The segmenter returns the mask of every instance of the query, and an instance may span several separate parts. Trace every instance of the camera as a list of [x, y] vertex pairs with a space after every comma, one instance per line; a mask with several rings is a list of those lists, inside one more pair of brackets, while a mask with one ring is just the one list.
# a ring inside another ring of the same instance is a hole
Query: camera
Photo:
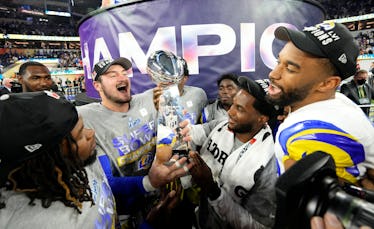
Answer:
[[344, 188], [339, 184], [335, 169], [335, 165], [334, 161], [330, 155], [321, 151], [317, 151], [301, 159], [283, 174], [279, 178], [276, 184], [276, 195], [277, 207], [275, 228], [286, 228], [291, 229], [310, 228], [310, 218], [313, 216], [322, 216], [327, 212], [335, 214], [342, 223], [345, 228], [358, 228], [361, 226], [374, 226], [374, 204], [368, 201], [373, 199], [373, 192], [371, 191], [349, 185]]
[[19, 82], [13, 81], [11, 83], [11, 92], [14, 93], [21, 93], [22, 91], [22, 86]]

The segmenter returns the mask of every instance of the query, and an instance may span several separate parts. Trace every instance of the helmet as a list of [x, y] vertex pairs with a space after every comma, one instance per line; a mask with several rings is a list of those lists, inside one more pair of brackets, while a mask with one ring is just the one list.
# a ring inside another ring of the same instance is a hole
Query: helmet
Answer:
[[174, 83], [176, 84], [180, 82], [184, 75], [183, 63], [182, 59], [171, 52], [167, 51], [159, 50], [150, 55], [147, 62], [147, 70], [151, 77], [154, 82], [159, 83]]

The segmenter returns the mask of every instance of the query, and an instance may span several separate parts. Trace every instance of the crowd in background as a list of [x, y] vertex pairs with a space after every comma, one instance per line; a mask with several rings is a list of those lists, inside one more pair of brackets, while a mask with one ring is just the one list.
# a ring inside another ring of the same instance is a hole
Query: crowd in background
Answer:
[[374, 12], [374, 5], [373, 0], [358, 1], [356, 0], [344, 0], [340, 1], [332, 0], [317, 0], [325, 7], [327, 15], [326, 14], [326, 19], [333, 19], [342, 18], [367, 14]]
[[[23, 8], [8, 3], [6, 3], [10, 5], [5, 9], [0, 9], [0, 32], [6, 34], [17, 34], [34, 35], [57, 36], [78, 36], [77, 30], [75, 26], [80, 18], [74, 17], [67, 17], [49, 16], [25, 13], [22, 12]], [[45, 11], [34, 6], [30, 7], [26, 10], [43, 13]]]
[[[63, 17], [50, 17], [34, 15], [22, 13], [20, 8], [15, 7], [8, 7], [8, 10], [4, 10], [0, 9], [0, 33], [11, 34], [43, 35], [64, 36], [78, 36], [78, 32], [76, 26], [80, 18], [74, 17], [69, 18]], [[326, 10], [326, 19], [334, 19], [367, 14], [374, 12], [373, 0], [360, 1], [352, 0], [334, 1], [336, 0], [316, 0], [323, 5]], [[43, 12], [43, 10], [33, 6], [31, 10]]]
[[[77, 25], [79, 18], [75, 17], [68, 18], [64, 17], [42, 16], [26, 14], [21, 12], [21, 8], [11, 5], [6, 8], [9, 10], [0, 9], [0, 33], [7, 34], [41, 35], [62, 36], [78, 36]], [[57, 47], [48, 46], [48, 44], [41, 42], [37, 43], [31, 42], [26, 46], [21, 47], [26, 49], [39, 48], [30, 54], [18, 53], [12, 48], [13, 44], [8, 40], [1, 40], [0, 45], [7, 51], [3, 54], [0, 54], [0, 64], [5, 67], [21, 59], [36, 58], [60, 58], [64, 50], [68, 49], [71, 51], [66, 42]], [[326, 19], [333, 19], [368, 14], [374, 12], [373, 0], [362, 1], [348, 0], [341, 1], [327, 0], [317, 0], [326, 8]], [[361, 54], [372, 54], [374, 45], [374, 32], [371, 30], [362, 30], [357, 33], [356, 38], [360, 46]], [[31, 10], [43, 12], [43, 10], [33, 6]], [[79, 53], [76, 55], [80, 56], [80, 49], [75, 49]]]
[[58, 58], [58, 67], [61, 68], [65, 68], [74, 67], [78, 69], [82, 69], [82, 62], [81, 57], [80, 50], [69, 51], [69, 52], [62, 50], [43, 50], [44, 52], [39, 51], [41, 50], [35, 50], [34, 54], [32, 55], [23, 55], [25, 54], [15, 52], [11, 53], [5, 53], [1, 55], [0, 56], [0, 73], [2, 73], [2, 70], [8, 66], [13, 64], [17, 62], [19, 60], [26, 60], [32, 58], [39, 59], [54, 58]]
[[[0, 33], [9, 34], [42, 35], [65, 36], [79, 36], [76, 25], [79, 20], [77, 17], [66, 18], [66, 17], [41, 16], [22, 13], [22, 8], [7, 2], [6, 10], [0, 7]], [[0, 47], [6, 50], [0, 56], [0, 74], [9, 66], [15, 63], [19, 60], [27, 60], [31, 58], [58, 58], [58, 68], [64, 69], [73, 68], [82, 69], [81, 53], [79, 49], [71, 49], [67, 43], [61, 42], [61, 46], [57, 47], [53, 47], [44, 42], [29, 42], [27, 45], [16, 49], [10, 40], [1, 40]], [[326, 19], [334, 19], [367, 14], [374, 12], [373, 0], [362, 1], [348, 0], [339, 1], [329, 0], [317, 0], [326, 10]], [[373, 54], [374, 48], [374, 30], [362, 30], [360, 31], [355, 31], [355, 37], [360, 47], [360, 54]], [[36, 12], [42, 12], [44, 10], [31, 5], [29, 9]], [[27, 50], [21, 52], [19, 50]]]
[[372, 30], [368, 30], [360, 32], [357, 34], [356, 39], [357, 40], [360, 48], [360, 54], [373, 54], [374, 50], [374, 31]]
[[0, 15], [1, 18], [7, 17], [12, 19], [11, 21], [7, 20], [0, 23], [0, 28], [1, 33], [8, 34], [15, 34], [34, 35], [57, 36], [78, 36], [77, 32], [74, 26], [69, 23], [68, 24], [62, 23], [55, 24], [55, 21], [50, 22], [48, 21], [41, 21], [34, 17], [27, 17], [30, 18], [25, 20], [21, 19], [13, 18], [13, 15], [10, 15], [2, 13]]

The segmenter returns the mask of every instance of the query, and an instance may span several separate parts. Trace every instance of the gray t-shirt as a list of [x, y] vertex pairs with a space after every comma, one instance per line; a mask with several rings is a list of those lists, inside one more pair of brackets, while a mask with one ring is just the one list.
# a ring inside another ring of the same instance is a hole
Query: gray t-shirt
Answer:
[[125, 176], [134, 176], [147, 174], [154, 157], [156, 140], [155, 122], [157, 113], [153, 104], [153, 100], [141, 95], [134, 95], [130, 103], [130, 108], [128, 112], [115, 112], [108, 109], [100, 103], [92, 103], [82, 106], [77, 107], [78, 113], [82, 115], [85, 127], [94, 129], [95, 130], [98, 155], [108, 155], [112, 164], [112, 169], [115, 168], [114, 175]]
[[208, 103], [207, 95], [206, 94], [204, 90], [198, 87], [188, 86], [184, 86], [184, 90], [182, 95], [181, 97], [181, 101], [183, 108], [187, 111], [189, 115], [189, 119], [192, 121], [191, 124], [195, 124], [199, 122], [200, 120], [201, 113], [203, 109]]
[[[198, 87], [184, 85], [183, 93], [180, 97], [180, 100], [181, 104], [180, 104], [187, 112], [186, 116], [190, 119], [192, 125], [193, 124], [199, 123], [201, 115], [201, 113], [203, 109], [208, 103], [207, 95], [203, 89]], [[142, 95], [141, 93], [141, 95], [148, 100], [154, 101], [153, 100], [153, 88], [146, 90]]]
[[216, 119], [219, 120], [223, 120], [227, 119], [228, 115], [226, 110], [221, 106], [218, 99], [212, 103], [208, 104], [203, 110], [202, 114], [202, 118], [201, 122], [204, 123], [209, 122]]
[[53, 202], [49, 208], [45, 208], [41, 206], [41, 201], [37, 199], [34, 206], [29, 205], [30, 199], [23, 193], [19, 193], [12, 191], [1, 190], [1, 198], [5, 201], [6, 207], [0, 210], [0, 222], [1, 228], [14, 229], [24, 228], [33, 229], [64, 229], [69, 228], [69, 229], [118, 228], [118, 225], [113, 195], [98, 161], [96, 161], [93, 165], [87, 166], [86, 169], [92, 194], [95, 204], [91, 206], [91, 202], [87, 201], [82, 203], [82, 213], [80, 214], [73, 208], [65, 206], [62, 202], [58, 201]]

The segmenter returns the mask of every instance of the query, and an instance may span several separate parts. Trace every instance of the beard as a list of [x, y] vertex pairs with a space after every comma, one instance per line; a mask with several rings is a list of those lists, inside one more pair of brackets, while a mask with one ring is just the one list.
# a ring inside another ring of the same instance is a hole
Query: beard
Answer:
[[298, 88], [293, 89], [293, 91], [285, 92], [283, 88], [279, 86], [278, 87], [281, 91], [282, 92], [279, 97], [271, 97], [268, 93], [265, 98], [268, 102], [274, 105], [277, 105], [281, 107], [288, 106], [301, 101], [305, 99], [310, 93], [312, 86], [306, 85], [304, 87]]
[[221, 104], [221, 106], [226, 108], [226, 107], [230, 108], [233, 102], [232, 100], [228, 101], [229, 100], [225, 101], [220, 100]]
[[253, 125], [250, 123], [244, 123], [246, 124], [241, 124], [237, 125], [232, 128], [231, 128], [229, 124], [228, 127], [229, 130], [234, 132], [235, 133], [245, 133], [252, 132], [253, 128]]
[[97, 157], [97, 151], [95, 148], [93, 152], [85, 161], [84, 159], [83, 165], [86, 166], [91, 165], [96, 161]]
[[103, 87], [103, 93], [107, 99], [115, 103], [120, 104], [129, 103], [131, 100], [131, 95], [126, 99], [120, 98], [116, 96], [114, 96], [110, 93], [107, 91], [105, 87]]

